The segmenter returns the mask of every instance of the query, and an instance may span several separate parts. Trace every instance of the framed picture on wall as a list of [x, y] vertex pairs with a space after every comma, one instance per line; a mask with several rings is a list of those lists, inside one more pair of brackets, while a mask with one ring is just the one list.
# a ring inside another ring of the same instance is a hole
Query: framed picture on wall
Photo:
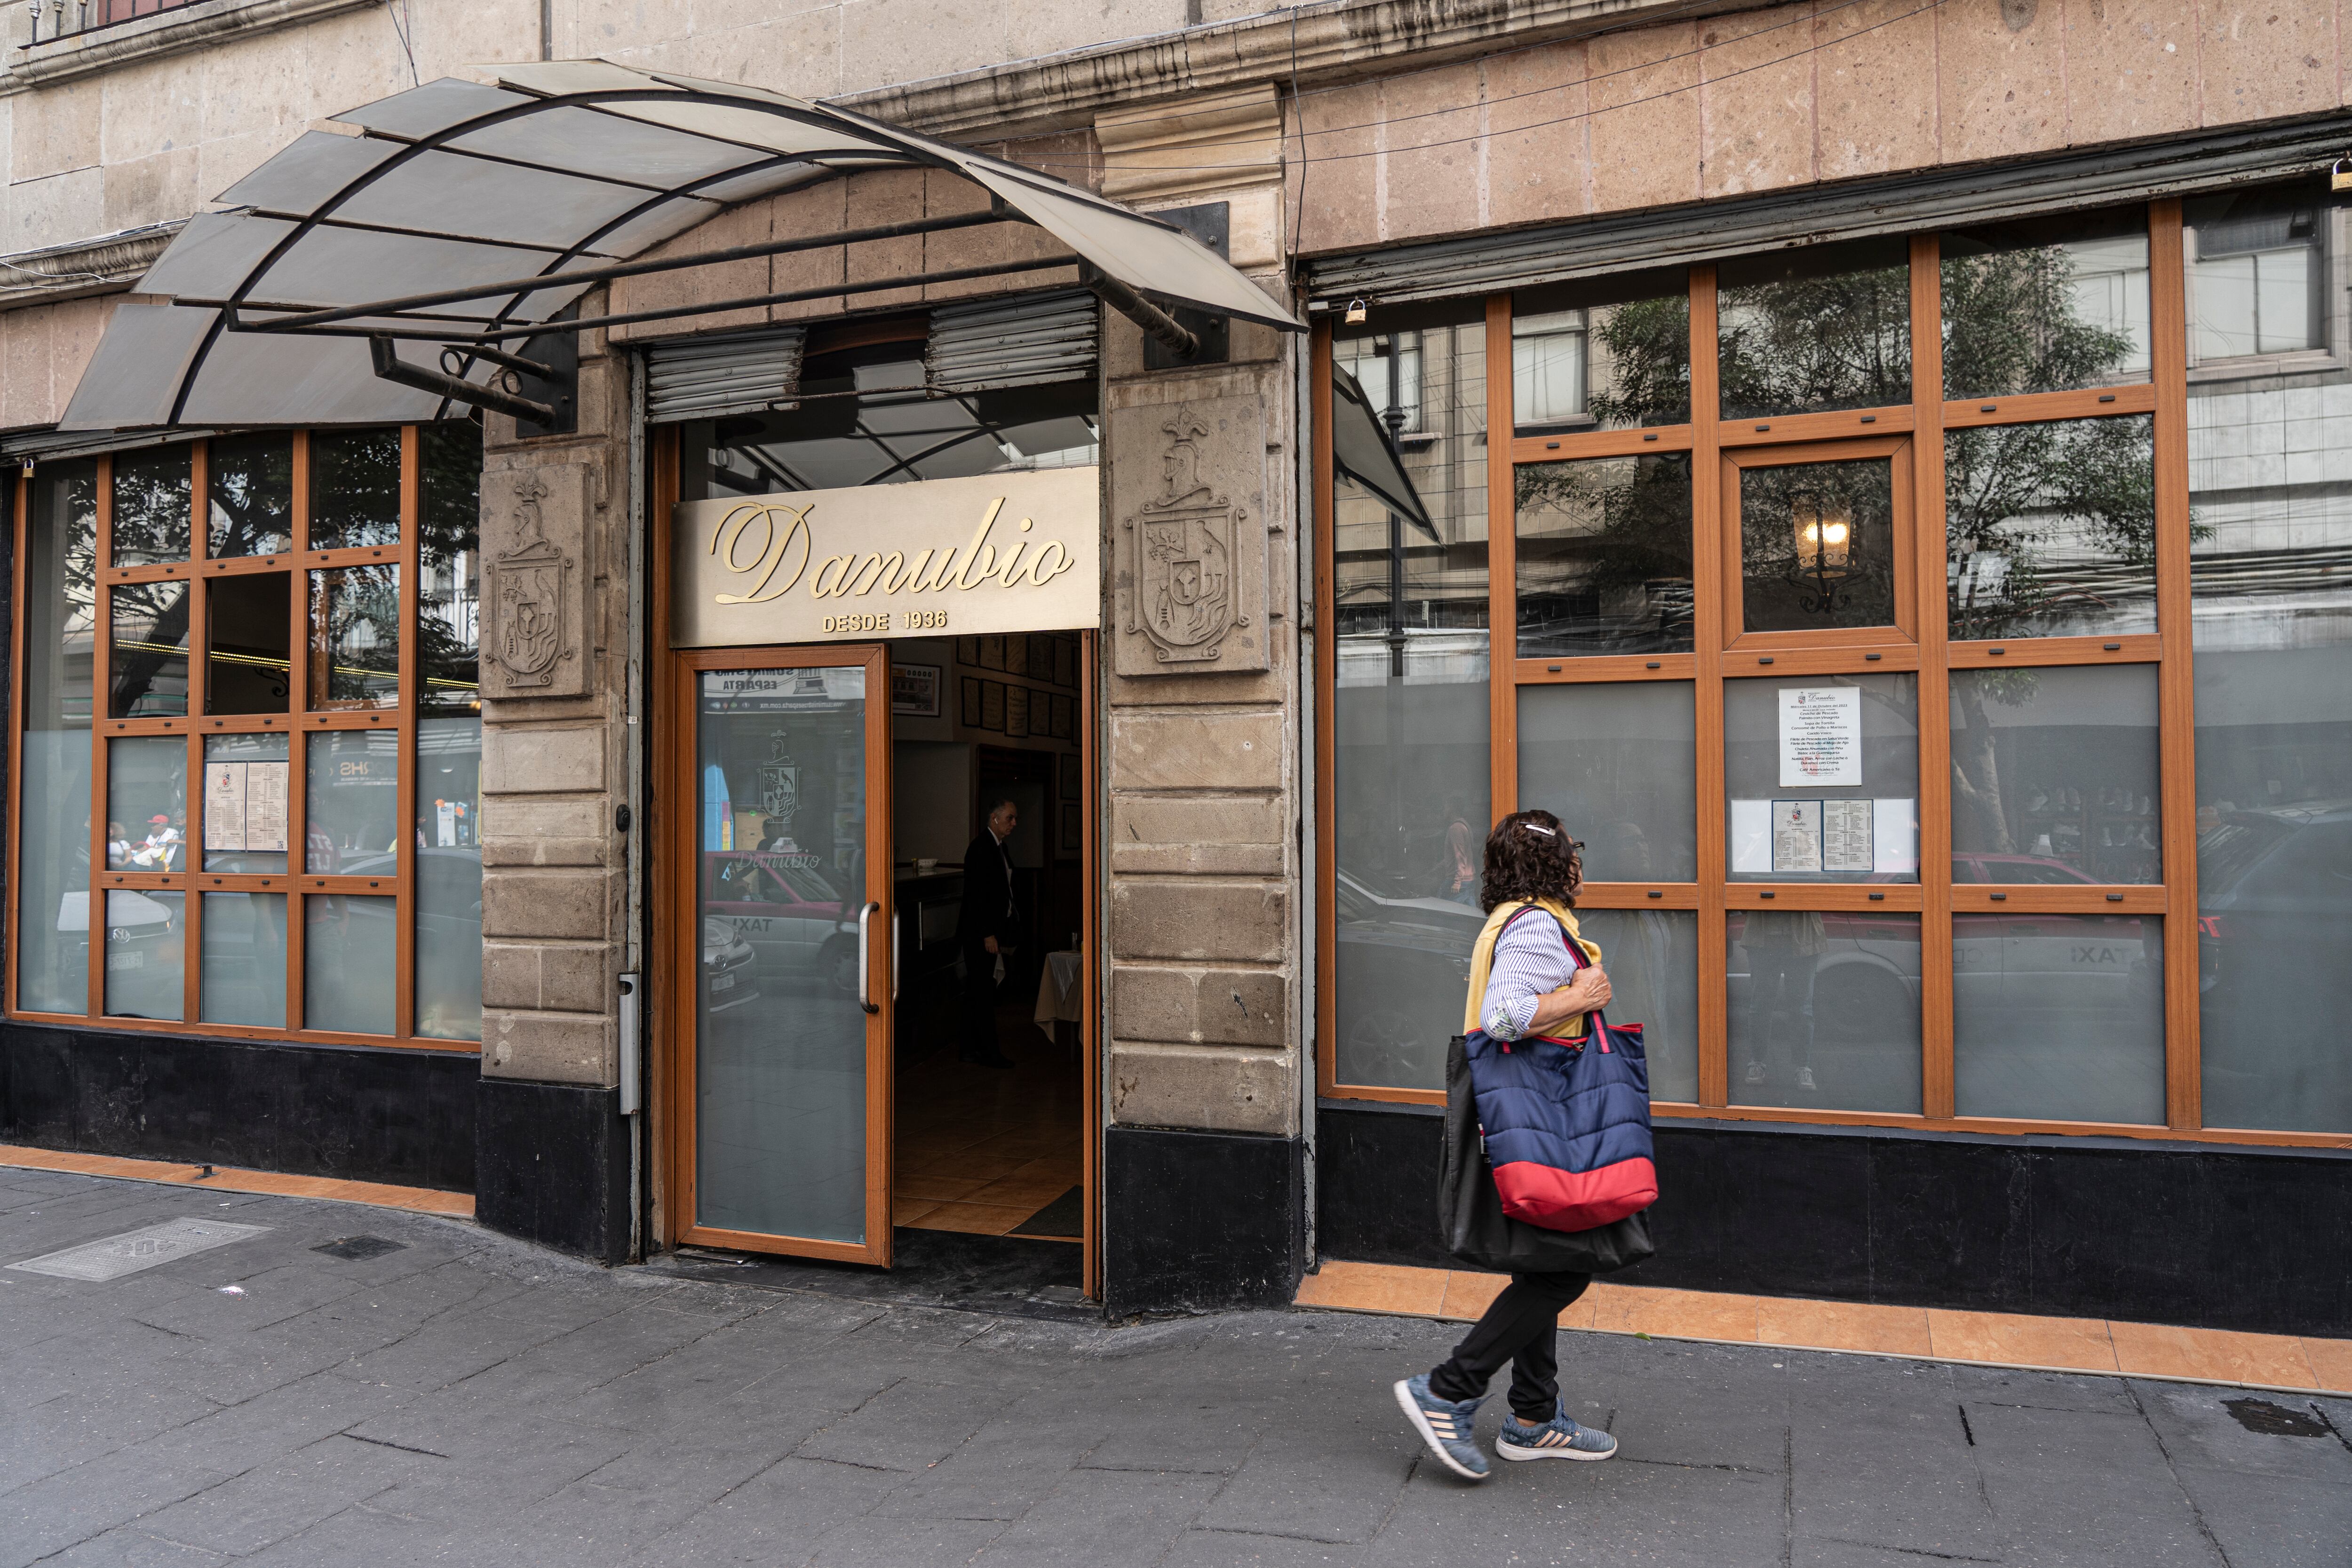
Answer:
[[1003, 683], [991, 680], [981, 681], [982, 695], [980, 728], [1002, 732], [1005, 727], [1006, 689]]
[[1026, 675], [1034, 673], [1028, 658], [1029, 639], [1026, 634], [1013, 633], [1003, 636], [1003, 668], [1008, 674]]
[[1062, 753], [1057, 760], [1057, 795], [1063, 802], [1075, 803], [1079, 799], [1082, 792], [1082, 778], [1081, 757], [1075, 752]]
[[1025, 686], [1007, 685], [1005, 692], [1003, 730], [1009, 738], [1025, 737], [1032, 733], [1033, 692]]
[[982, 635], [976, 638], [978, 645], [977, 663], [982, 668], [1002, 671], [1005, 667], [1005, 637], [1002, 635]]
[[983, 705], [982, 700], [982, 680], [972, 677], [963, 677], [961, 683], [961, 717], [962, 724], [969, 728], [982, 728]]
[[894, 663], [891, 667], [892, 713], [898, 716], [937, 718], [941, 717], [942, 699], [942, 671], [940, 666]]
[[980, 638], [976, 636], [966, 636], [956, 638], [956, 658], [959, 664], [967, 667], [978, 668], [980, 664]]
[[1075, 725], [1075, 700], [1068, 695], [1055, 694], [1051, 699], [1051, 732], [1055, 738], [1073, 739]]
[[1046, 634], [1034, 633], [1027, 636], [1028, 650], [1028, 672], [1034, 678], [1042, 681], [1055, 680], [1055, 639]]
[[1059, 853], [1065, 856], [1076, 856], [1082, 852], [1083, 823], [1081, 804], [1071, 799], [1063, 803], [1060, 809]]
[[1076, 638], [1062, 637], [1055, 639], [1053, 679], [1055, 684], [1066, 688], [1076, 689], [1077, 683], [1077, 658], [1078, 642]]

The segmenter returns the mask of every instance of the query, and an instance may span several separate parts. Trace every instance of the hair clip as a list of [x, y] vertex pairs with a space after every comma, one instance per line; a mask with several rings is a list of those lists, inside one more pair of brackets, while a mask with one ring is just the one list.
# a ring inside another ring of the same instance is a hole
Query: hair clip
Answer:
[[1554, 837], [1554, 830], [1535, 823], [1524, 821], [1518, 825], [1524, 831], [1548, 837]]

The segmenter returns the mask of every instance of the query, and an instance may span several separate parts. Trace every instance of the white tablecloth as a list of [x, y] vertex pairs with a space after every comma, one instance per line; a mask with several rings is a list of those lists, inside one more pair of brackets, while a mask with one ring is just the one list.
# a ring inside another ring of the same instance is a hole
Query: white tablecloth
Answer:
[[1077, 951], [1048, 952], [1042, 971], [1034, 1019], [1049, 1039], [1056, 1037], [1056, 1021], [1080, 1021], [1082, 959]]

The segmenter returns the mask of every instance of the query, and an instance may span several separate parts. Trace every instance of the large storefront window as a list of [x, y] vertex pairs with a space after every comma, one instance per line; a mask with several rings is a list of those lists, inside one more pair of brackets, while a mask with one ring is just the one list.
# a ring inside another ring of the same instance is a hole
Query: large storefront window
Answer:
[[[2335, 980], [2352, 933], [2352, 384], [2344, 219], [2315, 182], [1808, 247], [1441, 306], [1380, 307], [1328, 337], [1331, 417], [1379, 410], [1393, 468], [1362, 480], [1364, 434], [1335, 434], [1323, 489], [1324, 645], [1331, 705], [1326, 939], [1336, 960], [1318, 1076], [1325, 1094], [1433, 1102], [1458, 1019], [1484, 829], [1512, 808], [1552, 809], [1587, 846], [1580, 917], [1617, 981], [1612, 1017], [1648, 1026], [1654, 1100], [1670, 1115], [2298, 1141], [2352, 1132], [2352, 1053], [2338, 1043], [2352, 983]], [[1474, 386], [1473, 363], [1508, 344], [1511, 380]], [[1469, 431], [1508, 428], [1508, 452], [1446, 445]]]
[[477, 680], [478, 426], [458, 423], [425, 427], [223, 437], [39, 465], [20, 485], [21, 758], [12, 1006], [20, 1013], [383, 1044], [480, 1038], [479, 716]]

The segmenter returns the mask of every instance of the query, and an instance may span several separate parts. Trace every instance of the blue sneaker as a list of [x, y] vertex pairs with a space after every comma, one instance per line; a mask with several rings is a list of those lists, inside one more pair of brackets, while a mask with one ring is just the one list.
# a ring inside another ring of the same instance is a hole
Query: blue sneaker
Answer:
[[1393, 1388], [1398, 1403], [1437, 1458], [1457, 1475], [1473, 1481], [1486, 1479], [1489, 1468], [1486, 1457], [1473, 1440], [1473, 1425], [1481, 1399], [1450, 1402], [1431, 1394], [1427, 1373], [1398, 1382]]
[[1549, 1421], [1538, 1426], [1523, 1426], [1515, 1415], [1505, 1421], [1497, 1436], [1496, 1447], [1499, 1458], [1517, 1461], [1555, 1458], [1586, 1461], [1606, 1460], [1617, 1451], [1616, 1438], [1603, 1431], [1581, 1426], [1566, 1413], [1563, 1405]]

